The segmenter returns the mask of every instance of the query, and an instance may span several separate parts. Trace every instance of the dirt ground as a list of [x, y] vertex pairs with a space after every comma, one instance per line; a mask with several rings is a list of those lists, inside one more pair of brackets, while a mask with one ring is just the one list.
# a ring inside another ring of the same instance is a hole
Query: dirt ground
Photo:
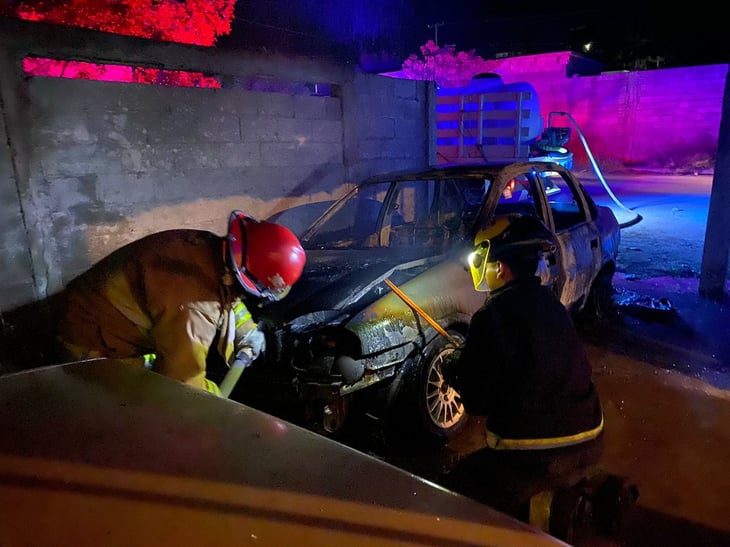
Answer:
[[[619, 537], [609, 539], [592, 536], [575, 540], [575, 545], [614, 547], [674, 547], [678, 546], [709, 547], [730, 547], [730, 513], [726, 504], [730, 488], [730, 392], [677, 371], [659, 367], [594, 344], [587, 344], [586, 348], [594, 368], [594, 379], [601, 396], [606, 424], [602, 465], [607, 471], [626, 478], [638, 487], [639, 497], [635, 512]], [[398, 450], [374, 454], [398, 466], [427, 478], [435, 477], [439, 471], [448, 468], [455, 459], [484, 446], [485, 437], [482, 418], [471, 418], [468, 426], [460, 436], [441, 449]], [[358, 446], [364, 450], [373, 453], [368, 447]]]
[[727, 502], [730, 489], [730, 392], [672, 370], [662, 369], [598, 347], [588, 345], [589, 355], [593, 364], [595, 381], [601, 395], [607, 425], [603, 465], [612, 472], [631, 478], [639, 487], [638, 513], [634, 523], [626, 532], [625, 545], [703, 546], [730, 545], [730, 522]]

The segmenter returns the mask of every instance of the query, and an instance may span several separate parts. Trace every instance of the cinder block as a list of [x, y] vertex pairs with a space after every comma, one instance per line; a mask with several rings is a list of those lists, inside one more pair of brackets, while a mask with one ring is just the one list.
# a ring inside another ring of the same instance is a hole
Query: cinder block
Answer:
[[320, 164], [341, 163], [343, 151], [341, 143], [295, 143], [261, 143], [261, 150], [262, 161], [264, 166], [293, 166], [297, 165], [308, 166]]
[[[77, 176], [92, 173], [121, 173], [125, 168], [122, 156], [126, 154], [134, 154], [133, 150], [102, 146], [97, 144], [60, 144], [46, 147], [38, 147], [40, 161], [44, 174], [51, 177], [56, 176]], [[127, 162], [131, 161], [131, 157], [127, 156]]]
[[343, 134], [343, 127], [341, 121], [331, 120], [299, 119], [286, 118], [279, 118], [275, 120], [276, 132], [276, 140], [282, 142], [291, 141], [300, 142], [304, 141], [317, 142], [330, 142], [341, 143]]
[[341, 101], [338, 97], [304, 95], [304, 96], [294, 96], [295, 114], [296, 118], [305, 119], [342, 120], [342, 114]]
[[198, 105], [204, 103], [205, 109], [209, 112], [226, 116], [237, 117], [243, 114], [249, 115], [258, 113], [258, 93], [247, 91], [243, 89], [192, 89], [179, 91], [185, 95], [180, 101], [173, 95], [166, 98], [170, 105], [170, 110], [173, 114], [186, 116]]
[[417, 80], [393, 79], [393, 96], [399, 99], [404, 99], [416, 101], [422, 100], [425, 97], [424, 88]]
[[278, 138], [278, 119], [273, 117], [262, 116], [257, 114], [249, 116], [242, 116], [240, 120], [241, 134], [241, 140], [245, 142], [265, 142], [276, 141]]
[[293, 95], [278, 93], [262, 93], [257, 95], [258, 105], [258, 113], [260, 116], [283, 117], [295, 117], [295, 103]]
[[394, 138], [396, 135], [396, 128], [400, 120], [396, 120], [392, 117], [374, 116], [368, 121], [368, 123], [360, 125], [358, 135], [363, 139], [383, 139]]
[[184, 115], [179, 112], [161, 113], [157, 120], [150, 120], [147, 126], [150, 145], [178, 143], [231, 142], [240, 140], [240, 129], [238, 117], [224, 115], [216, 111], [210, 111], [202, 106], [189, 111]]
[[256, 166], [261, 164], [260, 146], [258, 142], [235, 142], [215, 144], [207, 143], [194, 145], [184, 144], [169, 147], [169, 157], [172, 161], [173, 170], [178, 173], [185, 173], [189, 171], [201, 169], [214, 170], [222, 168], [231, 168]]
[[109, 173], [98, 176], [95, 182], [95, 199], [106, 208], [127, 210], [145, 206], [155, 202], [154, 180], [167, 172], [160, 169], [150, 169], [144, 172], [134, 173]]
[[415, 140], [425, 140], [428, 133], [428, 125], [423, 116], [416, 116], [412, 117], [395, 119], [395, 134], [396, 138], [403, 139], [411, 138]]

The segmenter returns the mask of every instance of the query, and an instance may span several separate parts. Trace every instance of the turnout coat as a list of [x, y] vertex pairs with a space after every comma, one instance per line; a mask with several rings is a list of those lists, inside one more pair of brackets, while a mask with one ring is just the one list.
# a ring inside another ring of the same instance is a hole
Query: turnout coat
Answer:
[[120, 248], [71, 281], [57, 297], [60, 337], [71, 358], [78, 359], [99, 357], [147, 359], [158, 372], [194, 386], [215, 391], [215, 385], [206, 380], [206, 362], [211, 351], [216, 351], [228, 364], [234, 352], [244, 350], [248, 334], [257, 327], [242, 298], [242, 291], [227, 268], [223, 255], [223, 238], [207, 231], [191, 230], [170, 230], [149, 235]]

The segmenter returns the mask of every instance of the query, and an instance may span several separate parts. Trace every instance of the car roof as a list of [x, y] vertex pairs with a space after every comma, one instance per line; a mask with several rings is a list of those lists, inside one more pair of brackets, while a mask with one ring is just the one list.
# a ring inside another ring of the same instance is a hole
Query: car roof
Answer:
[[446, 164], [419, 169], [393, 171], [374, 175], [366, 179], [366, 183], [399, 179], [403, 180], [411, 178], [416, 179], [444, 178], [461, 177], [467, 178], [472, 177], [495, 177], [499, 172], [528, 171], [534, 168], [560, 170], [564, 169], [557, 164], [550, 162], [523, 162], [501, 161], [499, 162], [489, 162], [458, 164]]
[[175, 544], [238, 545], [249, 541], [264, 546], [341, 544], [354, 545], [438, 544], [483, 545], [564, 545], [554, 538], [505, 515], [356, 450], [252, 408], [119, 361], [100, 359], [32, 370], [0, 376], [0, 498], [5, 499], [0, 535], [7, 544], [32, 543], [62, 545], [144, 545]]

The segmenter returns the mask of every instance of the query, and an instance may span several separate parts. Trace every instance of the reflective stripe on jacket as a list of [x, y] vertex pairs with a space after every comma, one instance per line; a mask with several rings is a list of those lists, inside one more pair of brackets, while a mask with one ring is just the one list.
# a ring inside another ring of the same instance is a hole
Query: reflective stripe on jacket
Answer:
[[243, 302], [238, 299], [236, 299], [228, 310], [226, 314], [224, 322], [221, 328], [220, 344], [219, 351], [224, 358], [226, 363], [230, 364], [233, 356], [241, 350], [242, 340], [249, 331], [256, 328], [257, 324], [254, 322], [251, 314]]
[[604, 428], [603, 416], [599, 425], [589, 430], [569, 435], [556, 437], [540, 438], [508, 439], [503, 438], [491, 431], [487, 428], [486, 444], [490, 448], [498, 450], [537, 450], [553, 448], [559, 448], [582, 443], [595, 439], [600, 435]]

